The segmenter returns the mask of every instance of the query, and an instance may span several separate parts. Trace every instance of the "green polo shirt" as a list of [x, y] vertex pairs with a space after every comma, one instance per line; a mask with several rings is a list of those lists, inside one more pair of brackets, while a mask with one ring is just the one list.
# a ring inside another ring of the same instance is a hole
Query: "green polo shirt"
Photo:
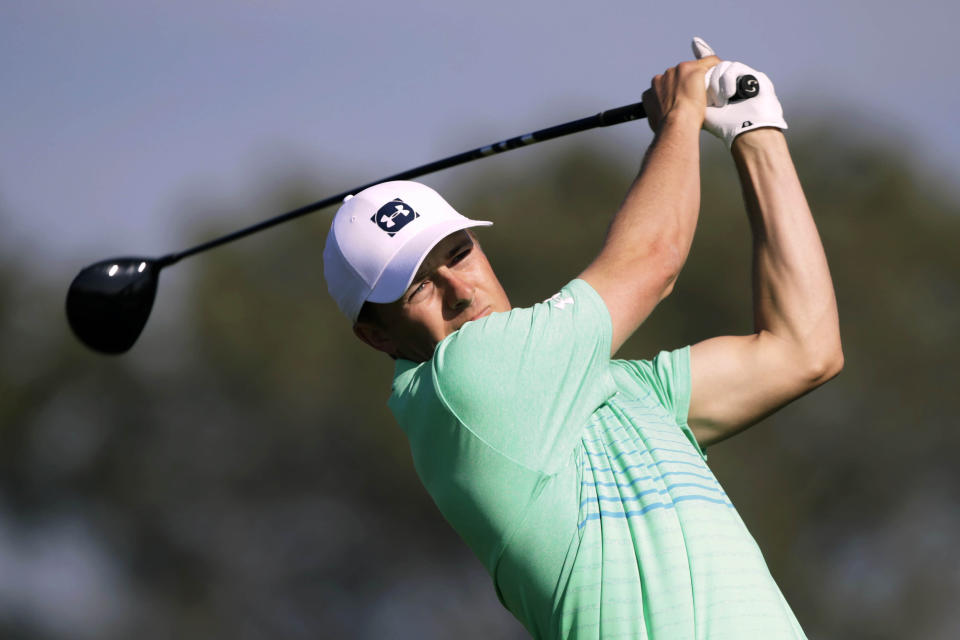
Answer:
[[805, 638], [802, 631], [769, 572], [758, 547], [709, 467], [686, 422], [690, 395], [689, 348], [661, 353], [651, 361], [610, 360], [611, 320], [602, 299], [585, 281], [575, 280], [546, 302], [470, 322], [439, 344], [432, 359], [420, 364], [398, 360], [389, 406], [408, 437], [417, 473], [440, 510], [492, 575], [499, 599], [536, 638], [710, 638]]

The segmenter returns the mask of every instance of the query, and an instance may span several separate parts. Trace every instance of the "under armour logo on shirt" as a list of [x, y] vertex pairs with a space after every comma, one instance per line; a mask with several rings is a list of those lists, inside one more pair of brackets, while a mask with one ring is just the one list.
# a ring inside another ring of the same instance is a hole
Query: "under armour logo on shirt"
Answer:
[[419, 217], [419, 214], [410, 207], [399, 198], [396, 198], [383, 206], [372, 216], [370, 220], [376, 223], [378, 227], [392, 237], [410, 222]]
[[559, 292], [554, 295], [545, 301], [551, 303], [556, 309], [563, 310], [568, 305], [574, 305], [574, 300], [571, 296], [567, 295], [562, 292]]

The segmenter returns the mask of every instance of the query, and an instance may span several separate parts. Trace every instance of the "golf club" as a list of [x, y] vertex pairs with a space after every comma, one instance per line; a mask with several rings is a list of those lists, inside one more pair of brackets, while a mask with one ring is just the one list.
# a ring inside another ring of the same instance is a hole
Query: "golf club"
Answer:
[[[182, 251], [158, 258], [122, 257], [100, 261], [81, 270], [71, 283], [66, 297], [66, 313], [70, 327], [81, 342], [96, 351], [107, 354], [122, 354], [133, 346], [146, 324], [154, 302], [160, 270], [185, 258], [340, 202], [346, 197], [382, 182], [410, 179], [510, 150], [593, 128], [609, 126], [646, 117], [643, 103], [635, 103], [598, 113], [594, 115], [511, 138], [432, 162], [343, 192]], [[738, 79], [737, 99], [747, 99], [758, 94], [758, 82], [753, 76], [745, 75]]]

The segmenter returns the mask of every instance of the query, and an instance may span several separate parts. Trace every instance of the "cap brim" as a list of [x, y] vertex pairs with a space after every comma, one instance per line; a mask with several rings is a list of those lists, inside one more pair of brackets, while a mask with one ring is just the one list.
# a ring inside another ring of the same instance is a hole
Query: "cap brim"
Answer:
[[493, 225], [488, 221], [478, 221], [465, 218], [442, 221], [429, 228], [422, 230], [399, 249], [381, 275], [366, 300], [375, 303], [389, 303], [400, 299], [412, 282], [423, 261], [432, 249], [442, 240], [451, 234], [467, 228]]

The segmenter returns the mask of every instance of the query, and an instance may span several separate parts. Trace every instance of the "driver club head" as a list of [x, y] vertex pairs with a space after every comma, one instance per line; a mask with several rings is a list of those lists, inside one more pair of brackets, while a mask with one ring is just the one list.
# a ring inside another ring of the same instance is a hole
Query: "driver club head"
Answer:
[[91, 349], [107, 354], [119, 354], [125, 352], [133, 346], [143, 329], [151, 311], [156, 292], [161, 264], [154, 259], [138, 257], [124, 257], [105, 260], [86, 267], [75, 277], [69, 288], [66, 301], [66, 312], [69, 324], [76, 336]]

